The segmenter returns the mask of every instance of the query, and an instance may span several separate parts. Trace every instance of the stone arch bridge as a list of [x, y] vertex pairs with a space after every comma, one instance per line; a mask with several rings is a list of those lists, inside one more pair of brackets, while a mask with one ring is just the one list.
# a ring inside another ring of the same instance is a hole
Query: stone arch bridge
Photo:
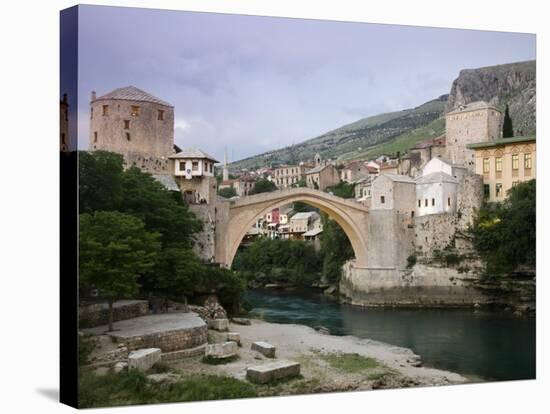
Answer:
[[230, 267], [240, 244], [247, 231], [253, 226], [257, 219], [275, 208], [294, 202], [302, 202], [312, 206], [326, 213], [340, 225], [348, 237], [355, 253], [357, 266], [366, 267], [368, 260], [367, 253], [369, 249], [369, 212], [366, 206], [357, 202], [339, 197], [317, 190], [306, 188], [293, 188], [267, 193], [263, 193], [225, 202], [218, 204], [218, 209], [216, 229], [215, 261], [224, 265]]

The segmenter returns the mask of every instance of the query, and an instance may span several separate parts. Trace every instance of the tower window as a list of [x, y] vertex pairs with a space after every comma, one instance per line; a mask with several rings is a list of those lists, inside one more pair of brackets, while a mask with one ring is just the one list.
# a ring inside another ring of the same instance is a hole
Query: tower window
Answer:
[[98, 139], [98, 133], [96, 130], [94, 133], [94, 143], [96, 143]]
[[128, 141], [132, 140], [131, 139], [130, 133], [127, 132], [125, 135], [127, 140]]
[[448, 203], [447, 203], [450, 208], [451, 205], [451, 199], [449, 196], [447, 200]]
[[140, 107], [138, 106], [131, 106], [131, 116], [132, 116], [136, 117], [140, 115]]
[[103, 105], [102, 108], [102, 114], [103, 116], [107, 116], [108, 115], [108, 111], [109, 107], [108, 105]]
[[158, 110], [158, 120], [162, 121], [163, 119], [164, 121], [164, 111], [162, 110]]
[[124, 129], [130, 129], [130, 121], [128, 120], [124, 120]]
[[90, 116], [91, 120], [93, 117], [93, 107], [91, 109]]
[[380, 196], [380, 202], [381, 204], [385, 204], [385, 196], [381, 195], [383, 196]]

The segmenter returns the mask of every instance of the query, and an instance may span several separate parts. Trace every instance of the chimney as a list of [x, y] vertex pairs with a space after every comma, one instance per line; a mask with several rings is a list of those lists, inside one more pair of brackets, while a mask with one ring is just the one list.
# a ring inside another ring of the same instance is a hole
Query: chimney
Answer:
[[92, 101], [96, 100], [96, 93], [97, 92], [93, 91], [91, 93], [91, 99]]

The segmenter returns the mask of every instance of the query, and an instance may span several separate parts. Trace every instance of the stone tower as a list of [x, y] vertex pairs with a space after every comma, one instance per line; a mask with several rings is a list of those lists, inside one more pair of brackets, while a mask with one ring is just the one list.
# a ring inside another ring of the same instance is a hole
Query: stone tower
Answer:
[[157, 174], [166, 174], [170, 173], [168, 166], [168, 156], [174, 153], [174, 108], [169, 104], [133, 86], [115, 89], [111, 92], [99, 97], [93, 91], [91, 99], [89, 150], [105, 150], [119, 153], [123, 155], [127, 167], [136, 166], [145, 171]]
[[474, 151], [467, 148], [466, 145], [472, 143], [492, 141], [500, 138], [501, 134], [501, 113], [497, 108], [482, 101], [479, 101], [464, 105], [461, 105], [445, 115], [446, 123], [446, 153], [447, 157], [452, 163], [465, 166], [473, 172], [475, 168], [475, 164]]

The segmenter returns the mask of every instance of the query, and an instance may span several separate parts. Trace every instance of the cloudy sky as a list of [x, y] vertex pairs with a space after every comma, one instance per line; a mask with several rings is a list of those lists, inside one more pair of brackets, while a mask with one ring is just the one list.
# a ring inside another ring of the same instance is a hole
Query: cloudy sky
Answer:
[[535, 35], [523, 34], [293, 19], [94, 6], [79, 6], [79, 147], [88, 148], [90, 92], [94, 89], [100, 96], [118, 87], [133, 85], [175, 105], [175, 142], [182, 147], [197, 146], [222, 160], [225, 147], [233, 160], [302, 141], [366, 116], [414, 107], [448, 92], [460, 69], [535, 59]]

